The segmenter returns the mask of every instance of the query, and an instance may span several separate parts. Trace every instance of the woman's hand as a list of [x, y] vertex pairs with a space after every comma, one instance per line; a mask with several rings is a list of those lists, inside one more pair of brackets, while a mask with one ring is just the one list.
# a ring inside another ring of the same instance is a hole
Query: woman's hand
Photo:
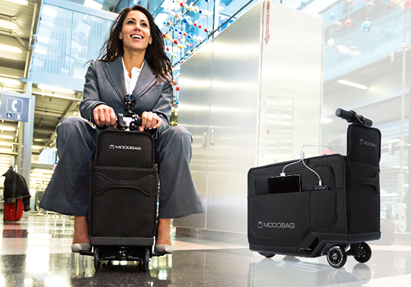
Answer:
[[155, 113], [149, 112], [143, 112], [142, 115], [142, 123], [139, 129], [141, 132], [145, 130], [143, 129], [149, 129], [149, 130], [158, 128], [161, 126], [162, 122], [161, 118]]
[[108, 126], [115, 126], [116, 124], [116, 116], [114, 110], [110, 107], [106, 105], [102, 104], [101, 104], [97, 106], [96, 106], [93, 111], [94, 120], [97, 126], [101, 127], [105, 125]]

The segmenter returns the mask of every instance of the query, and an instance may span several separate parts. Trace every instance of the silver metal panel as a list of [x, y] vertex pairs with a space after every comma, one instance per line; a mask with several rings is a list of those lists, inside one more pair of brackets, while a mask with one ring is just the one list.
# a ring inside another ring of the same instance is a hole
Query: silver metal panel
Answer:
[[270, 93], [261, 95], [260, 123], [259, 152], [259, 160], [258, 165], [265, 165], [290, 160], [292, 152], [293, 130], [294, 106], [294, 98], [282, 96]]
[[[246, 233], [247, 217], [247, 172], [253, 166], [299, 157], [299, 151], [302, 144], [318, 144], [320, 139], [320, 104], [322, 89], [323, 20], [283, 6], [270, 3], [270, 13], [267, 13], [267, 1], [262, 1], [256, 4], [204, 48], [181, 66], [179, 124], [190, 128], [194, 137], [193, 150], [192, 173], [205, 207], [205, 226], [201, 220], [191, 218], [175, 220], [177, 226], [235, 233]], [[203, 147], [203, 135], [207, 136]], [[271, 37], [265, 37], [268, 30]]]
[[193, 138], [192, 148], [193, 154], [190, 166], [191, 173], [198, 193], [202, 202], [204, 214], [197, 214], [184, 218], [174, 219], [174, 226], [182, 227], [205, 228], [206, 224], [207, 200], [207, 182], [208, 160], [208, 148], [209, 144], [208, 137], [208, 132], [210, 112], [211, 85], [212, 63], [211, 63], [213, 43], [209, 43], [200, 50], [183, 64], [180, 69], [181, 77], [179, 83], [180, 88], [179, 103], [178, 125], [183, 126], [189, 129]]
[[257, 3], [225, 30], [213, 40], [214, 46], [212, 65], [213, 72], [212, 77], [212, 95], [210, 119], [210, 135], [214, 134], [214, 142], [210, 144], [208, 176], [207, 229], [216, 231], [245, 232], [247, 219], [247, 175], [249, 168], [256, 165], [256, 149], [257, 143], [256, 130], [258, 113], [261, 29], [260, 21], [261, 17], [261, 3]]

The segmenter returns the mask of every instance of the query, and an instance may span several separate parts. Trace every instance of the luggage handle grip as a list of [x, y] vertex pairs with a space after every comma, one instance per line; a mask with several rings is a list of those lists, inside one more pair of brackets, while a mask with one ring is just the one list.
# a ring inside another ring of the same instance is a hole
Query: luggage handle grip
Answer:
[[364, 125], [368, 127], [371, 127], [373, 123], [372, 120], [366, 118], [361, 115], [357, 114], [356, 112], [351, 110], [349, 111], [343, 110], [345, 109], [338, 108], [335, 112], [335, 114], [336, 116], [346, 120], [347, 122], [352, 123], [356, 123]]
[[117, 119], [118, 130], [127, 130], [133, 131], [137, 129], [142, 123], [142, 118], [140, 117], [136, 114], [132, 115], [132, 117], [124, 117], [124, 115], [122, 114], [118, 114]]

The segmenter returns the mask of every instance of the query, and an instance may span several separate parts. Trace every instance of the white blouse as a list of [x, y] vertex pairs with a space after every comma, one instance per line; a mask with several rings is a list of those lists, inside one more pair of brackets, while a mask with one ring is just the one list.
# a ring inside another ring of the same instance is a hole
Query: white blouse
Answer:
[[142, 69], [144, 65], [144, 61], [142, 66], [139, 70], [137, 67], [133, 67], [131, 71], [131, 79], [128, 75], [128, 72], [125, 66], [123, 58], [122, 57], [122, 61], [124, 70], [124, 74], [125, 84], [127, 95], [131, 95], [134, 90], [138, 79]]

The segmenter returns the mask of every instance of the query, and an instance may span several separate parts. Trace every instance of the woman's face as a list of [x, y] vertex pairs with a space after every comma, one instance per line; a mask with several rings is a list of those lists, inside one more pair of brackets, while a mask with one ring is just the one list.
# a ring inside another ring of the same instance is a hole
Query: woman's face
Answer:
[[133, 10], [128, 13], [122, 26], [122, 30], [119, 35], [123, 42], [124, 51], [134, 52], [138, 52], [145, 51], [148, 45], [152, 43], [152, 38], [150, 32], [150, 25], [148, 20], [145, 14], [139, 11]]

